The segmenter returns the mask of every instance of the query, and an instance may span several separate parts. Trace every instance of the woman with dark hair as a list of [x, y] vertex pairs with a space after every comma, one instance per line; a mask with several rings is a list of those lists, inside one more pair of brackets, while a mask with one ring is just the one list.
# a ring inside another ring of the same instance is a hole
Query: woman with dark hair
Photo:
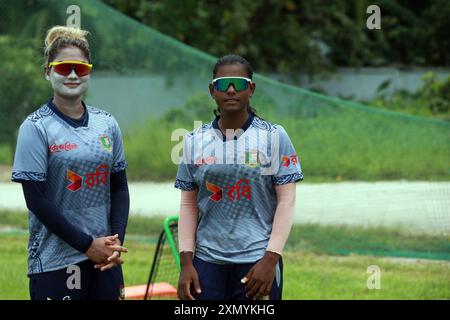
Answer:
[[256, 115], [256, 110], [249, 105], [256, 88], [250, 63], [240, 56], [229, 55], [219, 59], [215, 65], [209, 90], [218, 107], [213, 121], [187, 134], [184, 140], [182, 160], [179, 165], [175, 186], [182, 190], [179, 225], [179, 245], [181, 265], [178, 292], [180, 299], [217, 299], [224, 300], [269, 298], [275, 300], [281, 299], [283, 264], [281, 255], [293, 221], [296, 189], [294, 183], [303, 179], [299, 161], [293, 146], [283, 127], [267, 122]]

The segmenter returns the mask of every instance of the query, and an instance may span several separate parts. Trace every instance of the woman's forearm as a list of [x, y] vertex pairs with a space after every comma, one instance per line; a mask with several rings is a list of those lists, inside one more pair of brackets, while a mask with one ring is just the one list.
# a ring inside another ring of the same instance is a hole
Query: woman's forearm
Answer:
[[272, 230], [267, 249], [267, 251], [275, 252], [281, 255], [290, 232], [293, 221], [295, 209], [295, 193], [296, 189], [295, 183], [291, 183], [284, 185], [276, 186], [277, 198], [278, 202], [274, 218]]
[[126, 229], [128, 221], [130, 201], [129, 198], [129, 193], [126, 174], [125, 170], [124, 170], [111, 174], [110, 178], [111, 192], [111, 208], [110, 213], [111, 235], [118, 234], [122, 245], [124, 242]]
[[199, 212], [197, 204], [197, 190], [192, 191], [181, 191], [180, 211], [180, 215], [178, 225], [179, 252], [194, 252], [195, 248], [196, 238], [196, 233], [198, 222], [198, 214]]

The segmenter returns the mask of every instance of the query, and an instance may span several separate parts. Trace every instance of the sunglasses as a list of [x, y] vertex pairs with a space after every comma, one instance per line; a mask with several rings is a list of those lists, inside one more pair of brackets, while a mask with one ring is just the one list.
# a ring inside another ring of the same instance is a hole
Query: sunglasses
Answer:
[[225, 92], [227, 91], [230, 85], [234, 85], [233, 86], [236, 91], [242, 91], [248, 89], [250, 83], [252, 82], [251, 79], [243, 77], [221, 77], [219, 78], [213, 79], [212, 82], [214, 89], [218, 91]]
[[73, 71], [71, 70], [75, 70], [76, 74], [81, 77], [89, 74], [93, 66], [94, 65], [90, 64], [80, 61], [68, 60], [69, 61], [51, 62], [49, 63], [48, 67], [53, 67], [55, 72], [64, 76], [68, 76]]

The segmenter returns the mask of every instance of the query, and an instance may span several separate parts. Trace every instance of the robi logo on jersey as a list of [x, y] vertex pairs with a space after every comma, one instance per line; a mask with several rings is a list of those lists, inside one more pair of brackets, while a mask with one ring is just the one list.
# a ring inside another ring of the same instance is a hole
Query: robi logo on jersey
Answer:
[[216, 202], [220, 201], [222, 198], [222, 188], [214, 184], [207, 181], [206, 182], [206, 186], [209, 191], [213, 193], [214, 194], [210, 196], [210, 199]]
[[[251, 199], [251, 187], [248, 179], [241, 179], [234, 184], [236, 185], [230, 186], [226, 186], [227, 194], [229, 200], [233, 202], [236, 199], [241, 201], [241, 196], [249, 200]], [[223, 197], [223, 189], [219, 186], [207, 181], [206, 182], [207, 190], [213, 193], [209, 198], [215, 202], [221, 201]]]
[[68, 189], [74, 192], [80, 189], [82, 185], [82, 176], [81, 176], [74, 172], [70, 170], [67, 170], [67, 179], [71, 181], [72, 183], [66, 187]]
[[288, 167], [292, 164], [294, 166], [296, 166], [298, 162], [298, 158], [297, 155], [293, 155], [289, 156], [282, 156], [281, 159], [282, 163], [283, 166]]
[[[84, 178], [85, 184], [86, 189], [89, 189], [100, 184], [106, 185], [109, 174], [108, 165], [104, 164], [97, 167], [95, 172], [87, 173]], [[69, 169], [68, 168], [66, 178], [72, 183], [65, 188], [73, 192], [77, 191], [82, 188], [83, 182], [83, 178], [84, 177]]]

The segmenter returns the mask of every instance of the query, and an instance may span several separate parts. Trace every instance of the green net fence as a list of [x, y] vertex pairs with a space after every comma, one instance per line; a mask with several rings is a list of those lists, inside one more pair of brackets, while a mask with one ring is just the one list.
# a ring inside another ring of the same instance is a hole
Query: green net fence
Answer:
[[[292, 235], [288, 248], [301, 248], [305, 236], [313, 249], [322, 248], [327, 252], [342, 253], [354, 252], [449, 259], [450, 249], [450, 177], [449, 122], [405, 115], [319, 94], [272, 80], [257, 73], [254, 78], [257, 88], [251, 103], [263, 119], [283, 125], [289, 134], [299, 155], [306, 180], [298, 186], [296, 222], [309, 225], [304, 234]], [[173, 181], [178, 167], [170, 156], [179, 149], [182, 135], [171, 137], [175, 129], [189, 131], [194, 128], [194, 121], [208, 122], [213, 118], [214, 101], [209, 97], [208, 86], [216, 58], [185, 45], [131, 19], [99, 1], [1, 1], [0, 31], [2, 39], [6, 37], [15, 45], [33, 48], [33, 63], [37, 69], [43, 67], [42, 48], [45, 31], [53, 25], [65, 25], [69, 16], [66, 9], [72, 4], [80, 7], [81, 27], [89, 31], [94, 69], [86, 102], [111, 112], [122, 127], [128, 167], [127, 172], [131, 180]], [[37, 107], [46, 101], [27, 101]], [[360, 232], [354, 226], [368, 228]], [[405, 233], [405, 237], [399, 237], [399, 230]]]

